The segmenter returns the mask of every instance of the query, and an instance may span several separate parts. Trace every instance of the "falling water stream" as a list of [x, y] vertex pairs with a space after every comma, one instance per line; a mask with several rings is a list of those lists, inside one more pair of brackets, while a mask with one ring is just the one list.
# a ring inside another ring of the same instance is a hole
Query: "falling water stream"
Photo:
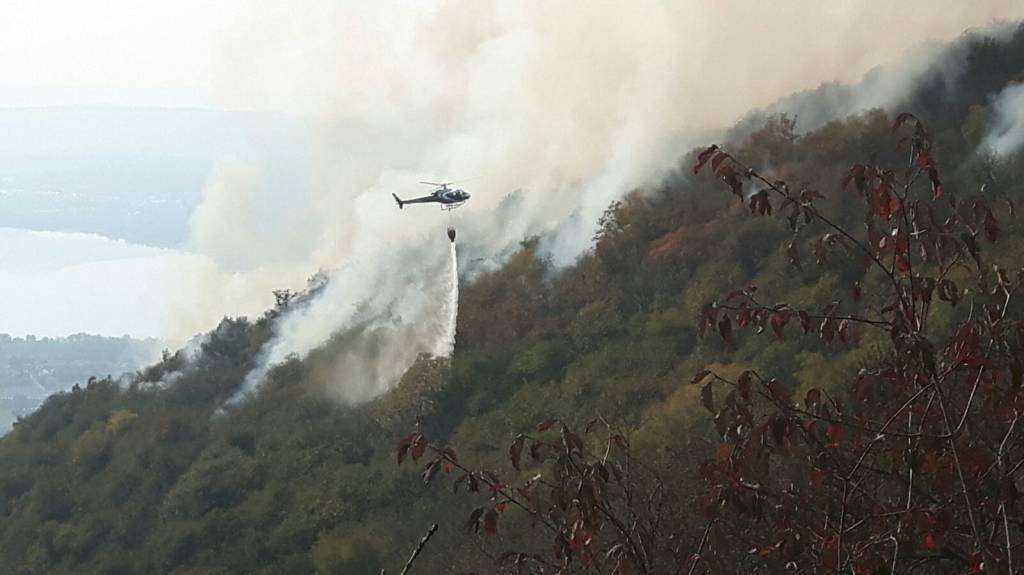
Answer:
[[448, 314], [447, 322], [445, 332], [437, 351], [437, 355], [442, 356], [451, 357], [454, 351], [457, 321], [459, 300], [459, 283], [457, 250], [455, 242], [453, 240], [450, 244], [450, 251], [451, 257], [447, 308]]

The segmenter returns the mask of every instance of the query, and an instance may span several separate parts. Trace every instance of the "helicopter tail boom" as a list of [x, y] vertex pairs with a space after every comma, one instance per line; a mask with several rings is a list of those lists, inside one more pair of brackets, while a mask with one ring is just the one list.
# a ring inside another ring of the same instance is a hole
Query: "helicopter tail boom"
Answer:
[[398, 205], [399, 209], [403, 209], [404, 205], [405, 202], [399, 198], [396, 194], [393, 193], [392, 195]]

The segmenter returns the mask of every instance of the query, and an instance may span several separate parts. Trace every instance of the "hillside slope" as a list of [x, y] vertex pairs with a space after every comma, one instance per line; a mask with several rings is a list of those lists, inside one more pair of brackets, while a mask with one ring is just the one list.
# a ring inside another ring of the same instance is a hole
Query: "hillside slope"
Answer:
[[[257, 319], [226, 319], [191, 357], [181, 352], [145, 370], [127, 388], [102, 379], [77, 392], [55, 395], [0, 442], [0, 554], [11, 573], [354, 573], [397, 572], [417, 540], [433, 521], [442, 526], [416, 565], [424, 573], [491, 572], [493, 558], [518, 545], [545, 544], [513, 514], [495, 537], [467, 535], [463, 526], [475, 503], [441, 486], [423, 487], [419, 469], [395, 464], [394, 445], [419, 419], [423, 432], [459, 447], [459, 458], [482, 468], [504, 468], [509, 440], [552, 416], [580, 424], [599, 414], [628, 431], [633, 447], [673, 481], [665, 488], [679, 510], [693, 504], [698, 462], [707, 456], [716, 433], [690, 377], [709, 364], [725, 372], [750, 367], [783, 376], [792, 392], [814, 386], [830, 390], [871, 356], [871, 346], [838, 346], [817, 340], [744, 338], [731, 349], [719, 339], [697, 337], [697, 319], [703, 304], [738, 286], [757, 285], [763, 294], [784, 294], [792, 306], [823, 307], [856, 276], [858, 266], [835, 266], [794, 273], [786, 256], [787, 230], [776, 218], [754, 218], [715, 182], [691, 177], [692, 153], [680, 159], [680, 171], [656, 189], [634, 193], [608, 208], [590, 253], [569, 269], [554, 270], [538, 251], [537, 239], [527, 239], [501, 270], [481, 276], [462, 290], [455, 359], [420, 358], [391, 393], [360, 407], [337, 405], [323, 399], [334, 356], [347, 345], [345, 332], [303, 361], [291, 360], [274, 369], [257, 397], [224, 415], [217, 410], [252, 369], [282, 307]], [[1019, 154], [997, 162], [975, 153], [991, 119], [991, 99], [1006, 86], [1024, 78], [1024, 26], [1008, 39], [974, 39], [967, 47], [969, 67], [947, 89], [921, 89], [903, 107], [928, 122], [948, 189], [976, 190], [1024, 203], [1024, 161]], [[905, 160], [892, 141], [893, 112], [875, 110], [801, 134], [787, 117], [773, 116], [730, 148], [734, 154], [791, 182], [823, 191], [822, 208], [842, 215], [840, 223], [854, 227], [861, 216], [853, 196], [840, 193], [837, 184], [853, 162]], [[1002, 238], [992, 255], [1021, 260], [1024, 228], [1002, 213]], [[704, 526], [686, 514], [677, 519], [687, 540], [697, 541]]]

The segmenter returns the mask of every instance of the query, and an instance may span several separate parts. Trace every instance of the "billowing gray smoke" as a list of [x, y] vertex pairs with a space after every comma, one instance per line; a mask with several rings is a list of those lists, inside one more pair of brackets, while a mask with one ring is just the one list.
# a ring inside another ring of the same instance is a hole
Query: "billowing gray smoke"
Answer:
[[[423, 193], [416, 180], [476, 178], [464, 185], [474, 198], [453, 217], [466, 249], [498, 258], [527, 235], [541, 234], [554, 262], [569, 263], [587, 248], [597, 219], [611, 200], [672, 170], [680, 153], [697, 142], [694, 135], [729, 125], [746, 111], [826, 81], [855, 81], [875, 66], [899, 60], [914, 45], [953, 38], [967, 27], [987, 25], [995, 18], [1024, 18], [1024, 4], [1016, 0], [981, 2], [718, 2], [642, 0], [616, 3], [554, 2], [543, 0], [470, 0], [407, 2], [373, 0], [286, 2], [259, 2], [259, 12], [237, 23], [219, 57], [226, 105], [287, 110], [303, 118], [309, 130], [309, 185], [282, 198], [272, 188], [230, 173], [211, 185], [193, 231], [198, 249], [205, 247], [218, 266], [205, 304], [211, 321], [225, 313], [256, 313], [269, 301], [219, 298], [218, 281], [268, 294], [272, 288], [294, 286], [318, 268], [334, 270], [330, 285], [310, 306], [286, 318], [265, 357], [267, 367], [291, 354], [303, 357], [344, 329], [359, 329], [375, 338], [336, 380], [337, 396], [355, 402], [384, 390], [420, 351], [434, 351], [446, 320], [440, 283], [448, 264], [444, 215], [431, 207], [411, 206], [400, 212], [389, 197]], [[878, 85], [869, 104], [886, 105], [906, 94], [911, 80], [898, 75]], [[248, 385], [257, 385], [266, 368], [254, 372]]]
[[998, 96], [993, 104], [993, 123], [982, 143], [982, 147], [998, 157], [1004, 157], [1020, 151], [1024, 146], [1024, 82], [1007, 86]]
[[382, 247], [369, 249], [365, 259], [353, 259], [333, 273], [323, 293], [280, 319], [274, 339], [262, 353], [259, 367], [248, 375], [241, 391], [229, 402], [236, 403], [259, 386], [270, 368], [293, 355], [302, 357], [334, 337], [344, 338], [331, 347], [339, 353], [324, 364], [328, 378], [337, 385], [328, 386], [329, 394], [348, 403], [369, 400], [392, 385], [421, 352], [447, 357], [453, 352], [458, 298], [458, 276], [455, 246], [437, 233], [433, 238], [425, 237], [417, 244], [392, 252]]

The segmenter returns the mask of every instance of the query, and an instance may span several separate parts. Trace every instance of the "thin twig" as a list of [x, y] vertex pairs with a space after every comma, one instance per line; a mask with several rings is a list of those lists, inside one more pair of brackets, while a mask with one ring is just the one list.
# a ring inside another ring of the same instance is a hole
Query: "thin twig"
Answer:
[[1008, 573], [1013, 573], [1012, 552], [1011, 536], [1005, 507], [1005, 503], [999, 506], [1003, 516], [1003, 520], [1006, 542], [1007, 564]]
[[410, 572], [412, 565], [432, 536], [438, 531], [438, 524], [432, 524], [425, 536], [421, 539], [403, 568], [400, 575], [406, 575]]
[[712, 519], [708, 524], [699, 543], [698, 547], [693, 557], [693, 561], [688, 571], [688, 575], [692, 575], [694, 572], [703, 552], [704, 547], [708, 539], [710, 530], [713, 526], [714, 520]]
[[[958, 476], [963, 492], [968, 518], [970, 522], [972, 534], [981, 552], [988, 555], [988, 548], [985, 544], [975, 514], [975, 507], [970, 489], [963, 471], [955, 438], [950, 437], [949, 444]], [[944, 395], [940, 385], [936, 384], [935, 388], [940, 409], [948, 435], [952, 432], [952, 425], [946, 408]]]

